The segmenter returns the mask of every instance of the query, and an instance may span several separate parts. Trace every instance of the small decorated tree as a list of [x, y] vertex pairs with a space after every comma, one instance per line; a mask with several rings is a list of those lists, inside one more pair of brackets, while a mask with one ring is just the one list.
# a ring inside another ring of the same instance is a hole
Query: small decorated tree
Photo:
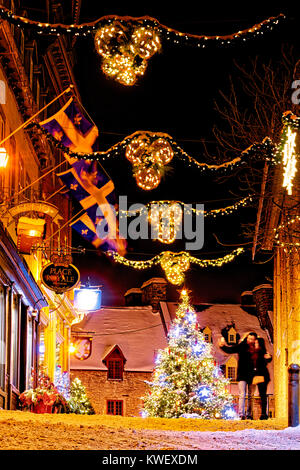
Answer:
[[76, 378], [71, 382], [70, 393], [70, 398], [68, 402], [70, 409], [71, 413], [80, 414], [96, 414], [86, 394], [86, 390], [84, 386], [78, 378]]
[[205, 342], [203, 334], [199, 331], [195, 313], [189, 302], [189, 296], [186, 290], [182, 290], [180, 303], [177, 310], [175, 319], [168, 335], [169, 340], [167, 348], [159, 351], [156, 360], [156, 367], [153, 374], [152, 382], [148, 382], [150, 389], [149, 393], [144, 399], [144, 409], [141, 415], [146, 416], [171, 418], [180, 417], [195, 417], [208, 419], [221, 418], [234, 418], [236, 415], [233, 407], [231, 395], [227, 391], [228, 380], [223, 375], [219, 367], [215, 365], [210, 343]]

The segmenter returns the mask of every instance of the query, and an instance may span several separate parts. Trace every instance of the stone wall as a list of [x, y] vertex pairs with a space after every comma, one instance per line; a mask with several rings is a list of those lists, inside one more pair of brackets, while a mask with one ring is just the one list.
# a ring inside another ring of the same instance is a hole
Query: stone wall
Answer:
[[139, 416], [142, 406], [142, 398], [147, 393], [148, 387], [144, 381], [151, 379], [151, 372], [132, 372], [124, 371], [123, 376], [123, 380], [107, 380], [107, 371], [91, 370], [85, 370], [79, 369], [70, 371], [71, 381], [76, 377], [80, 379], [82, 383], [86, 388], [87, 395], [97, 414], [106, 414], [107, 410], [107, 400], [123, 400], [123, 416]]
[[161, 278], [153, 278], [141, 285], [142, 295], [142, 300], [145, 305], [151, 305], [154, 311], [159, 311], [159, 303], [162, 301], [166, 301], [167, 297], [167, 283], [165, 279]]

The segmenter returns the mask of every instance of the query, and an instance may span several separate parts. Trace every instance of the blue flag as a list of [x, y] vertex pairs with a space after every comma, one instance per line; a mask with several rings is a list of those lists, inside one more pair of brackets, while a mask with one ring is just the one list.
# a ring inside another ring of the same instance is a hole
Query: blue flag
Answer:
[[[71, 158], [65, 153], [65, 157], [72, 167], [58, 175], [68, 190], [68, 194], [79, 202], [86, 211], [82, 216], [70, 225], [87, 240], [104, 251], [111, 249], [120, 253], [125, 253], [125, 240], [119, 237], [118, 226], [114, 207], [116, 203], [115, 187], [112, 181], [96, 161]], [[85, 153], [90, 153], [98, 149], [98, 128], [86, 118], [72, 97], [60, 111], [40, 124], [55, 138], [74, 151]]]

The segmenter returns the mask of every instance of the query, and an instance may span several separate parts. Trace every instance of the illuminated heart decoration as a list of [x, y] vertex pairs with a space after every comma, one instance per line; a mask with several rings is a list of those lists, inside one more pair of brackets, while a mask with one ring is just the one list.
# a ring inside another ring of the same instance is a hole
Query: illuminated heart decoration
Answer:
[[187, 253], [183, 252], [176, 254], [169, 252], [165, 252], [161, 260], [161, 266], [164, 270], [167, 278], [172, 284], [179, 285], [183, 284], [185, 279], [183, 273], [189, 269], [190, 265], [189, 257]]

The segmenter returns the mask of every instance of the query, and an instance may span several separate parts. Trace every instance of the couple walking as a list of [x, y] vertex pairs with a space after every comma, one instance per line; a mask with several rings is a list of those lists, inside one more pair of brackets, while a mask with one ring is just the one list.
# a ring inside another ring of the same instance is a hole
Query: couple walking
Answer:
[[[265, 342], [263, 338], [257, 336], [256, 332], [249, 332], [238, 344], [231, 346], [226, 345], [224, 337], [219, 340], [219, 347], [226, 353], [232, 354], [237, 353], [238, 357], [237, 379], [239, 390], [239, 413], [240, 419], [253, 419], [253, 397], [255, 386], [258, 386], [259, 393], [261, 404], [261, 420], [268, 419], [267, 410], [267, 386], [270, 380], [269, 370], [268, 372], [267, 364], [272, 360], [272, 356], [266, 351]], [[245, 401], [248, 388], [248, 395], [247, 414], [245, 414]]]

